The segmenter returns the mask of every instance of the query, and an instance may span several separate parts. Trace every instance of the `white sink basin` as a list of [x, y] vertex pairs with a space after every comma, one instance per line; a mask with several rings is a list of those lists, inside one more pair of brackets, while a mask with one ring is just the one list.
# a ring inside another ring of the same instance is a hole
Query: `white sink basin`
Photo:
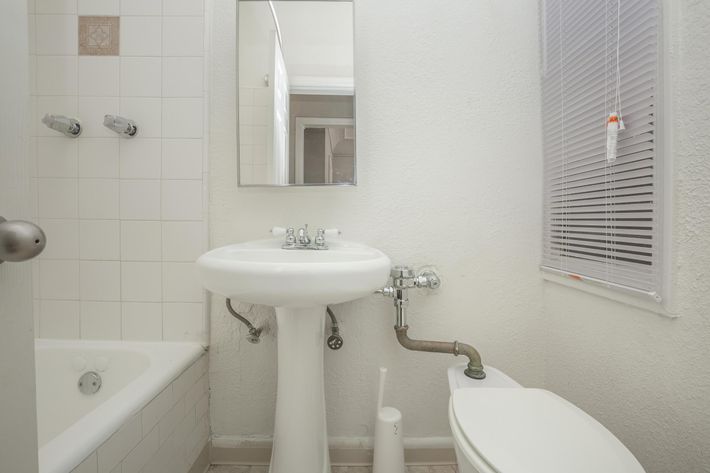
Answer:
[[390, 267], [390, 259], [379, 250], [357, 243], [341, 241], [328, 242], [329, 250], [283, 250], [281, 239], [270, 239], [231, 245], [216, 249], [202, 255], [197, 262], [204, 286], [209, 290], [236, 301], [274, 306], [278, 328], [278, 376], [274, 434], [270, 473], [331, 473], [325, 412], [323, 347], [326, 312], [326, 305], [345, 302], [367, 296], [387, 283]]
[[281, 239], [269, 239], [225, 246], [204, 254], [197, 261], [204, 286], [211, 291], [242, 302], [283, 307], [302, 307], [341, 303], [367, 296], [387, 282], [390, 266], [390, 259], [379, 250], [358, 243], [342, 241], [328, 242], [329, 250], [283, 250]]

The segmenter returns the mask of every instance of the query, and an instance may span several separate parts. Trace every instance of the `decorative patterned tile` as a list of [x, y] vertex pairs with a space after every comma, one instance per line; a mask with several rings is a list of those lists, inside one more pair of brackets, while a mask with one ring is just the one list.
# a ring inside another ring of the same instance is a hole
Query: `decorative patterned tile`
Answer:
[[79, 16], [78, 29], [79, 55], [110, 56], [119, 56], [119, 26], [120, 18], [116, 16]]

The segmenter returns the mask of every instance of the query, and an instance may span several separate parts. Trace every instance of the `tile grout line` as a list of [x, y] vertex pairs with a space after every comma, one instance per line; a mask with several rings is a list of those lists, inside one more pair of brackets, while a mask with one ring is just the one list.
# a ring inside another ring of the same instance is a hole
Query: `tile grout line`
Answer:
[[165, 285], [163, 274], [164, 263], [163, 259], [163, 181], [162, 158], [164, 137], [164, 80], [163, 76], [165, 47], [163, 39], [165, 26], [165, 0], [161, 0], [160, 5], [160, 26], [160, 41], [161, 51], [159, 72], [160, 76], [160, 91], [161, 95], [160, 104], [160, 169], [159, 192], [160, 225], [161, 263], [160, 267], [161, 289], [161, 303], [160, 307], [161, 313], [161, 340], [165, 341], [166, 308], [164, 299]]
[[[120, 301], [119, 305], [120, 325], [120, 339], [124, 341], [124, 326], [123, 295], [124, 291], [123, 284], [123, 239], [122, 230], [123, 224], [121, 212], [122, 203], [121, 168], [121, 152], [122, 146], [120, 140], [118, 142], [118, 216], [118, 236], [119, 274], [119, 297]], [[121, 68], [122, 64], [121, 57], [121, 37], [120, 33], [121, 19], [121, 4], [123, 0], [119, 0], [118, 5], [119, 38], [118, 47], [118, 68], [117, 89], [119, 111], [120, 113], [121, 99]]]

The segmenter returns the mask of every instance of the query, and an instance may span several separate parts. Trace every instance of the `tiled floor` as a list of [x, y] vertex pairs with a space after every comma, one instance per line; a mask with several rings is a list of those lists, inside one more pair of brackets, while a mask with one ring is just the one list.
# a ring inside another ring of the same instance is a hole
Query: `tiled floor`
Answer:
[[[209, 470], [210, 473], [268, 473], [268, 466], [246, 466], [224, 465], [212, 465]], [[457, 466], [449, 465], [428, 466], [418, 465], [411, 465], [407, 467], [407, 473], [457, 473]], [[332, 473], [371, 473], [371, 467], [367, 466], [332, 466]]]

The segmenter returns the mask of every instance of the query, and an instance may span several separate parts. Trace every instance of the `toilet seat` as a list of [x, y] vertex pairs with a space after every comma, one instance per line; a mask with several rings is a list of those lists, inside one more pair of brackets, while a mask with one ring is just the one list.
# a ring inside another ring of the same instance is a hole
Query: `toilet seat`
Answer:
[[456, 442], [465, 452], [470, 461], [482, 473], [645, 473], [636, 459], [616, 437], [592, 417], [562, 398], [548, 391], [537, 389], [515, 388], [467, 388], [454, 390], [450, 405], [450, 418]]

